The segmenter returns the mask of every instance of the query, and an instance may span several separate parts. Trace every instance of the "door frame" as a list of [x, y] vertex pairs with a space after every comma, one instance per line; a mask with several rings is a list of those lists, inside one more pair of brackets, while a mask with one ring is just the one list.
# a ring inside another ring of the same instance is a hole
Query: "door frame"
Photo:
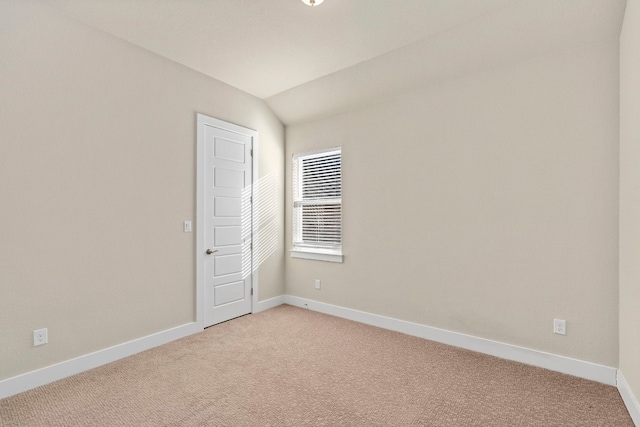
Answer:
[[[205, 250], [204, 232], [203, 227], [205, 215], [205, 205], [204, 201], [205, 193], [205, 152], [204, 127], [209, 126], [251, 137], [252, 143], [253, 155], [251, 159], [252, 163], [252, 176], [251, 181], [252, 197], [254, 185], [258, 178], [258, 135], [257, 131], [202, 114], [197, 112], [196, 117], [197, 138], [196, 197], [196, 217], [194, 231], [196, 235], [196, 249], [195, 253], [196, 263], [196, 322], [204, 329], [205, 320], [204, 315], [204, 298], [206, 282], [204, 272]], [[253, 200], [251, 206], [252, 219], [251, 217], [252, 243], [251, 255], [252, 263], [252, 284], [253, 294], [251, 298], [251, 314], [256, 311], [258, 299], [258, 272], [256, 266], [253, 262], [259, 242], [259, 233], [255, 216]]]

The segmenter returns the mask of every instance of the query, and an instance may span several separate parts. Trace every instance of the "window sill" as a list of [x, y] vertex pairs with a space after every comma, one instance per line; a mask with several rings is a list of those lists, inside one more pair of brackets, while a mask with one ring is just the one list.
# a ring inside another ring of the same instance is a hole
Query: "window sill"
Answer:
[[299, 258], [306, 259], [323, 261], [341, 263], [343, 262], [343, 257], [342, 253], [337, 251], [317, 248], [295, 248], [290, 250], [291, 258]]

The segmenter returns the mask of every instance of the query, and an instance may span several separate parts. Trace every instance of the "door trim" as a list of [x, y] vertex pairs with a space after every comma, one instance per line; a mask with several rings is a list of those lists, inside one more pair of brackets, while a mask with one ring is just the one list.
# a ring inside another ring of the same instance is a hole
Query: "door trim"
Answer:
[[[204, 198], [205, 194], [204, 177], [205, 173], [204, 126], [210, 126], [251, 137], [253, 153], [252, 160], [252, 189], [258, 178], [258, 152], [259, 145], [257, 131], [234, 124], [199, 113], [197, 113], [196, 118], [197, 137], [196, 198], [196, 217], [194, 231], [196, 235], [196, 245], [195, 249], [196, 267], [196, 322], [203, 330], [205, 325], [204, 312], [204, 294], [205, 282], [204, 267], [205, 247], [204, 234], [201, 229], [205, 216], [205, 209]], [[253, 294], [251, 300], [251, 313], [255, 312], [258, 306], [258, 273], [256, 264], [252, 262], [252, 282]], [[253, 246], [251, 252], [251, 257], [254, 261], [256, 250], [259, 246], [259, 233], [254, 212], [254, 204], [251, 203], [252, 221], [251, 225]]]

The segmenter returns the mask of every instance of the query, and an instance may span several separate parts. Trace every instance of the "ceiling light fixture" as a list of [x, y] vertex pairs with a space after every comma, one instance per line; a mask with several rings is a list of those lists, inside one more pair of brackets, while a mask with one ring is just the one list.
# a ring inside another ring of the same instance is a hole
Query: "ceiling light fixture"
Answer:
[[324, 0], [300, 0], [304, 3], [309, 6], [316, 6], [321, 4]]

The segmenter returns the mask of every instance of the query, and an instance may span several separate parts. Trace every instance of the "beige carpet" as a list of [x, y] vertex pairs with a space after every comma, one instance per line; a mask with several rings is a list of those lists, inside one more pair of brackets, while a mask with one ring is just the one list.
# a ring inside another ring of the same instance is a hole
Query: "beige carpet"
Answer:
[[5, 426], [617, 426], [634, 426], [616, 388], [448, 346], [289, 306], [282, 306], [257, 314], [247, 316], [209, 328], [203, 332], [55, 383], [0, 401], [0, 425]]

